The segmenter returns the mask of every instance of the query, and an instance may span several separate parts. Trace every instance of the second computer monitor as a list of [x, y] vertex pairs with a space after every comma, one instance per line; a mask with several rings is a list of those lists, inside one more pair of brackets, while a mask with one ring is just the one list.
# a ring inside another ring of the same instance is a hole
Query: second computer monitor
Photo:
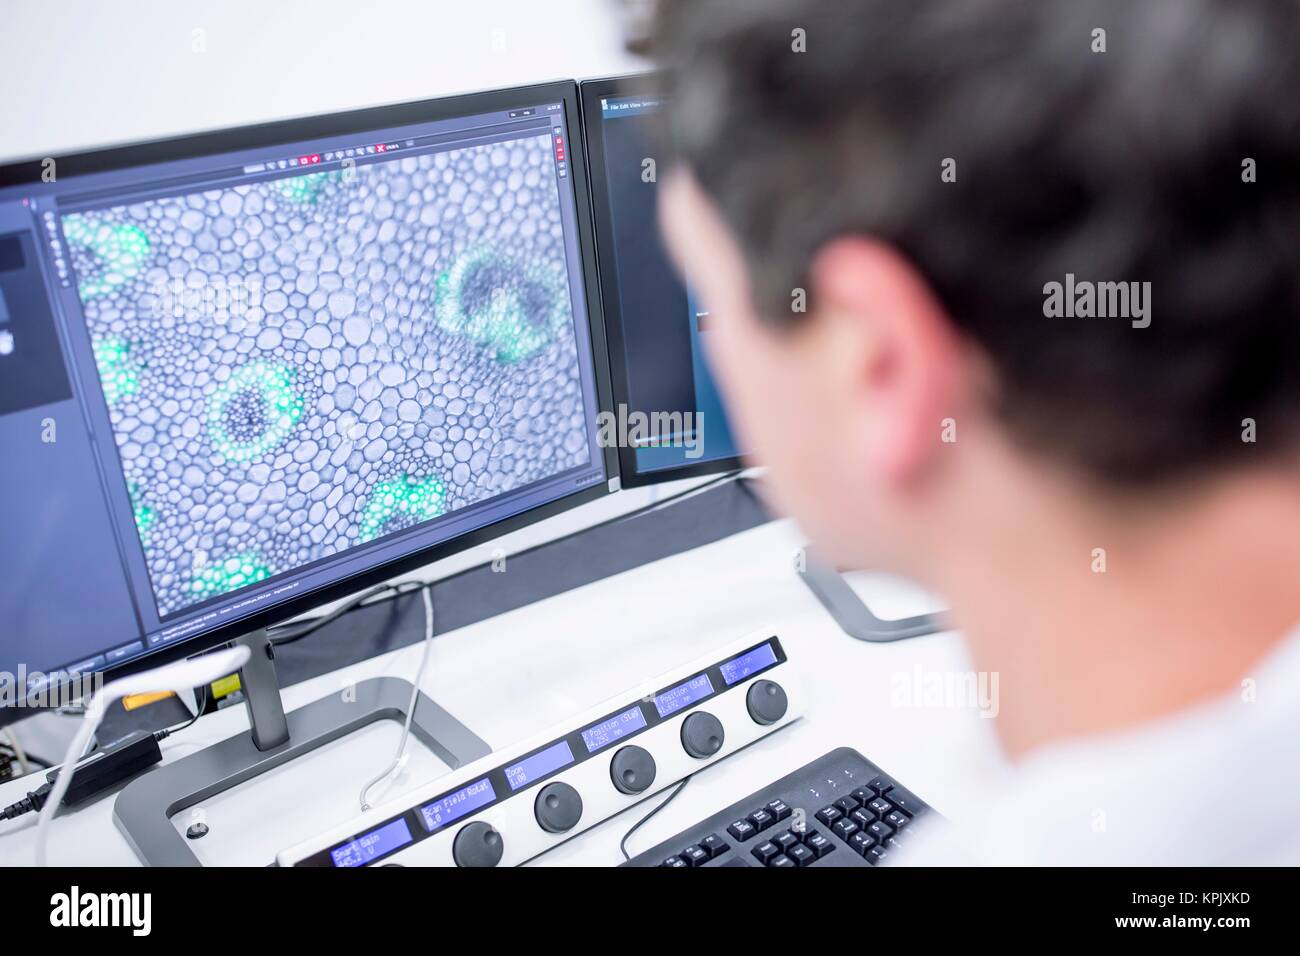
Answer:
[[660, 243], [657, 221], [657, 181], [656, 113], [669, 109], [654, 75], [584, 81], [581, 85], [601, 283], [617, 418], [615, 422], [623, 485], [634, 486], [739, 468], [739, 451], [703, 352], [709, 332], [709, 313], [677, 278]]

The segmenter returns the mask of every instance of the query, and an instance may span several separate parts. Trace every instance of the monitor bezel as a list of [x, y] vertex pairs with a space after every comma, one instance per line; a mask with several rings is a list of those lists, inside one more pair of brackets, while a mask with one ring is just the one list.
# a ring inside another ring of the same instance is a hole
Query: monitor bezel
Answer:
[[[565, 134], [570, 144], [581, 141], [581, 108], [576, 81], [569, 79], [455, 95], [225, 129], [92, 150], [57, 158], [60, 178], [259, 147], [531, 106], [549, 99], [565, 103]], [[381, 565], [208, 632], [187, 637], [95, 672], [108, 681], [209, 650], [434, 562], [611, 494], [620, 488], [619, 460], [613, 449], [601, 446], [600, 451], [606, 480]], [[598, 412], [613, 413], [613, 404], [607, 346], [598, 279], [590, 199], [584, 162], [569, 162], [569, 178], [574, 194]], [[0, 165], [0, 187], [27, 185], [38, 190], [42, 185], [42, 160], [20, 160]], [[0, 727], [44, 711], [24, 704], [0, 706]], [[72, 680], [72, 676], [43, 688], [47, 696]]]
[[[615, 403], [631, 408], [627, 366], [613, 238], [613, 222], [605, 164], [603, 125], [600, 119], [600, 101], [602, 97], [661, 92], [664, 85], [660, 71], [583, 80], [579, 83], [583, 114], [584, 148], [594, 221], [600, 291], [605, 321], [611, 379]], [[635, 448], [619, 446], [618, 450], [622, 487], [642, 487], [740, 469], [744, 467], [740, 456], [723, 457], [702, 462], [642, 471], [637, 468]]]

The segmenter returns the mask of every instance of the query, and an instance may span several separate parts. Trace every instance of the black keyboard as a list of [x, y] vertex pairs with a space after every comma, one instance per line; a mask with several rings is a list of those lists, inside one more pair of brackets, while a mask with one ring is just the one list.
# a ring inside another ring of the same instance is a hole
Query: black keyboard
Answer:
[[804, 866], [875, 866], [904, 849], [925, 816], [935, 811], [852, 748], [839, 748], [622, 864], [641, 867], [762, 866], [788, 869]]

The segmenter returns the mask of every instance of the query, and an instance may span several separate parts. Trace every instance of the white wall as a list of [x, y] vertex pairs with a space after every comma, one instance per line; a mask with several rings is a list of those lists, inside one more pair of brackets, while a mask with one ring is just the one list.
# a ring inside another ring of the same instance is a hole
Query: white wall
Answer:
[[100, 145], [557, 78], [593, 76], [644, 69], [643, 63], [623, 50], [615, 0], [199, 0], [1, 0], [0, 5], [0, 57], [5, 83], [0, 95], [0, 159], [53, 156], [85, 146]]

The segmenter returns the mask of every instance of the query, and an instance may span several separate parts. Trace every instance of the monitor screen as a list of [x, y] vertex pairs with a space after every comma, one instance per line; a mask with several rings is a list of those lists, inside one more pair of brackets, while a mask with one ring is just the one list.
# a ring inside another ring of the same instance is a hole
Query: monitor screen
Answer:
[[657, 181], [662, 172], [655, 147], [655, 113], [669, 109], [650, 76], [583, 83], [584, 128], [588, 143], [605, 316], [610, 335], [610, 354], [620, 430], [618, 437], [624, 484], [635, 485], [738, 467], [738, 450], [705, 356], [709, 325], [709, 312], [677, 278], [660, 242], [657, 220]]
[[581, 178], [570, 151], [577, 102], [573, 84], [563, 83], [265, 126], [4, 168], [0, 187], [0, 520], [6, 547], [0, 558], [0, 668], [35, 689], [55, 676], [98, 671], [195, 638], [294, 613], [558, 508], [608, 490], [615, 463], [597, 444], [605, 344], [597, 304], [588, 303], [591, 248]]

